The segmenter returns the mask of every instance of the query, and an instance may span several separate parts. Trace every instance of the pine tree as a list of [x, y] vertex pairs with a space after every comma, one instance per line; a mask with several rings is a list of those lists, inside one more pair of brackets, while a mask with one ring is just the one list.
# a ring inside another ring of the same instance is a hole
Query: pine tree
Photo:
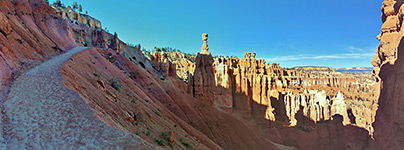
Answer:
[[78, 6], [77, 2], [74, 2], [72, 6], [74, 10], [76, 10]]
[[52, 5], [56, 7], [62, 7], [63, 4], [62, 3], [60, 0], [56, 0]]
[[82, 7], [81, 3], [78, 7], [78, 11], [81, 12], [82, 12]]

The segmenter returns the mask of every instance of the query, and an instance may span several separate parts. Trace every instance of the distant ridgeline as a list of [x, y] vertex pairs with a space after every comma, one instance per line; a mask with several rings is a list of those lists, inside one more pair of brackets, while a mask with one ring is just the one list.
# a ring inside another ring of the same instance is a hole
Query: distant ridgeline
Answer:
[[373, 69], [373, 67], [351, 67], [349, 68], [336, 68], [336, 71], [344, 73], [361, 73], [368, 74], [372, 73]]

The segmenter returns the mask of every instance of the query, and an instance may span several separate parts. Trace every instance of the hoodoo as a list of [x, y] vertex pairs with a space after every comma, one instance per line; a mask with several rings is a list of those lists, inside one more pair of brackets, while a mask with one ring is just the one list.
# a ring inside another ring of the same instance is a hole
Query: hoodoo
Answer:
[[197, 54], [195, 61], [196, 67], [194, 73], [193, 79], [190, 83], [192, 87], [194, 96], [198, 99], [208, 100], [211, 104], [213, 104], [215, 96], [215, 84], [214, 71], [212, 66], [213, 62], [213, 58], [210, 52], [208, 51], [209, 49], [207, 42], [208, 38], [208, 34], [204, 33], [203, 35], [202, 33], [203, 45], [201, 49], [201, 52]]
[[[234, 46], [235, 39], [220, 40], [215, 46], [230, 50], [235, 56], [218, 56], [208, 50], [208, 33], [202, 33], [202, 49], [194, 55], [177, 49], [185, 47], [181, 42], [191, 43], [196, 41], [173, 42], [177, 48], [165, 47], [154, 47], [154, 51], [149, 48], [167, 41], [156, 41], [166, 38], [156, 38], [144, 43], [126, 43], [119, 37], [127, 37], [128, 33], [111, 33], [96, 19], [86, 13], [82, 14], [82, 5], [75, 3], [70, 7], [58, 0], [51, 4], [46, 0], [0, 0], [0, 129], [0, 149], [196, 149], [230, 149], [292, 149], [404, 149], [404, 116], [402, 112], [404, 105], [404, 78], [403, 39], [404, 0], [385, 0], [382, 4], [382, 21], [381, 32], [377, 39], [381, 42], [371, 63], [375, 67], [357, 67], [329, 64], [331, 59], [349, 60], [344, 57], [368, 57], [362, 48], [350, 47], [351, 53], [337, 52], [335, 56], [318, 55], [316, 50], [313, 61], [295, 63], [296, 67], [285, 69], [284, 62], [290, 60], [301, 62], [311, 59], [309, 54], [289, 53], [294, 49], [309, 49], [314, 45], [303, 45], [310, 41], [315, 41], [315, 48], [323, 40], [310, 40], [312, 35], [289, 32], [296, 34], [287, 38], [302, 37], [308, 38], [294, 48], [293, 43], [278, 42], [283, 36], [269, 34], [283, 34], [284, 32], [267, 33], [258, 26], [243, 28], [244, 24], [233, 20], [215, 21], [215, 24], [228, 22], [233, 24], [219, 26], [228, 28], [225, 33], [212, 25], [204, 26], [204, 30], [215, 31], [215, 35], [222, 36], [231, 33], [242, 34], [244, 38]], [[244, 15], [233, 16], [238, 20], [256, 21], [257, 25], [275, 23], [272, 18], [284, 14], [272, 15], [270, 21], [259, 12], [259, 18], [241, 18], [254, 16], [254, 11]], [[283, 59], [277, 59], [280, 55], [264, 44], [285, 45], [290, 48], [282, 51]], [[151, 37], [138, 34], [132, 40], [146, 41]], [[355, 31], [345, 32], [343, 40], [352, 41], [350, 33]], [[158, 24], [152, 24], [151, 28], [169, 24], [172, 19]], [[281, 31], [296, 29], [281, 25], [277, 29]], [[164, 27], [153, 31], [164, 37]], [[182, 15], [173, 11], [185, 11], [177, 9], [164, 15]], [[245, 5], [260, 6], [260, 0]], [[237, 51], [241, 48], [256, 50], [252, 52]], [[155, 13], [138, 13], [153, 18]], [[180, 17], [175, 19], [187, 18], [186, 22], [199, 17]], [[128, 15], [117, 11], [110, 11], [116, 15]], [[356, 29], [369, 30], [365, 24]], [[141, 30], [134, 25], [128, 25], [133, 30]], [[325, 43], [324, 51], [330, 48], [331, 44]], [[261, 56], [264, 50], [270, 56]], [[358, 13], [349, 12], [351, 18]], [[330, 68], [325, 65], [347, 68]], [[235, 6], [224, 3], [224, 7]], [[320, 7], [336, 6], [327, 4]], [[356, 7], [352, 2], [348, 7]], [[139, 9], [143, 12], [151, 9]], [[312, 30], [313, 35], [319, 30]], [[241, 33], [235, 30], [246, 30]], [[359, 64], [345, 63], [354, 66]], [[200, 48], [198, 44], [192, 48]], [[310, 62], [316, 62], [314, 67]], [[227, 10], [238, 11], [232, 8]], [[297, 66], [303, 64], [310, 66]]]

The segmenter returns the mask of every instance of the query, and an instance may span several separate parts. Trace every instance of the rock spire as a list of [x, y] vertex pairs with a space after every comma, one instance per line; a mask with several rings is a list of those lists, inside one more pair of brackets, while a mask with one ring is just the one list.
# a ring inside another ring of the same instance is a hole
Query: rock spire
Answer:
[[207, 42], [208, 38], [208, 34], [207, 33], [203, 33], [202, 35], [203, 43], [201, 50], [201, 54], [210, 55], [210, 52], [208, 51], [209, 49]]

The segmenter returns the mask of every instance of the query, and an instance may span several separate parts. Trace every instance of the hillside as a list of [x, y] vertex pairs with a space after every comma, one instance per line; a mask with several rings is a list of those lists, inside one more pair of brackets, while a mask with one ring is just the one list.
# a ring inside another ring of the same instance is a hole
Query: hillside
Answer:
[[[231, 57], [213, 57], [215, 49], [208, 46], [208, 33], [203, 33], [201, 39], [202, 49], [194, 55], [186, 54], [166, 48], [157, 48], [153, 51], [142, 50], [140, 45], [134, 46], [121, 40], [117, 33], [110, 33], [102, 29], [101, 22], [95, 18], [63, 6], [51, 6], [42, 0], [2, 0], [0, 4], [0, 104], [1, 114], [0, 149], [235, 149], [400, 149], [402, 145], [402, 120], [400, 99], [402, 63], [399, 51], [402, 47], [400, 30], [402, 11], [397, 10], [403, 2], [385, 1], [382, 8], [383, 31], [379, 37], [381, 44], [372, 62], [375, 67], [371, 75], [365, 73], [371, 68], [349, 68], [337, 69], [311, 66], [286, 69], [276, 63], [268, 63], [258, 57], [256, 52], [245, 52], [243, 58]], [[362, 72], [357, 74], [350, 72]]]

